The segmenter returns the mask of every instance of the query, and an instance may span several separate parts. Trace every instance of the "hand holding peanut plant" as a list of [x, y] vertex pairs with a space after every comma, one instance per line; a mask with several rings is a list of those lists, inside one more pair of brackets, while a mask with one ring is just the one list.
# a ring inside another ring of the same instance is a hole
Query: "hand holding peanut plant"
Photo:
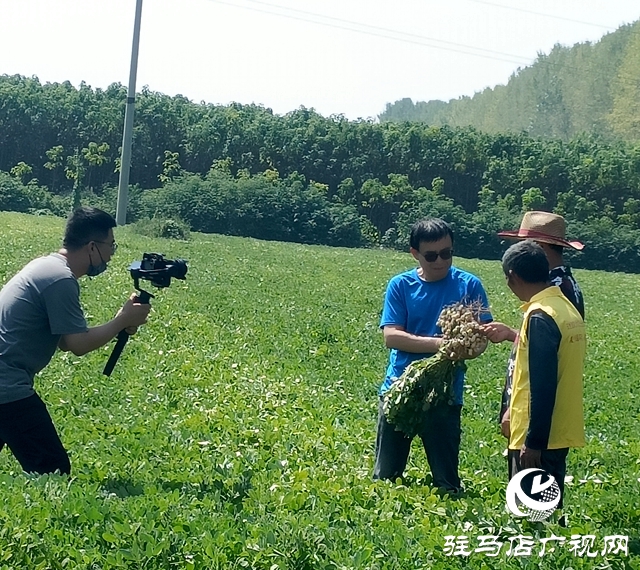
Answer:
[[460, 368], [467, 369], [464, 360], [475, 358], [486, 349], [488, 341], [478, 321], [481, 308], [478, 304], [466, 304], [459, 302], [443, 309], [437, 322], [443, 333], [443, 342], [438, 352], [432, 357], [412, 362], [386, 393], [383, 402], [383, 409], [387, 420], [408, 437], [414, 437], [419, 431], [425, 414], [430, 407], [452, 399], [452, 386], [457, 372]]

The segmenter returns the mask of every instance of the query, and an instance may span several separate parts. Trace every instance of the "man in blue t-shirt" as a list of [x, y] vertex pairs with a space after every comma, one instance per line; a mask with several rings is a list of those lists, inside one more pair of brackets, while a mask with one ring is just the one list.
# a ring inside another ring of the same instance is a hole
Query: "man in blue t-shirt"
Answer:
[[[420, 266], [391, 278], [387, 287], [380, 326], [383, 331], [386, 346], [391, 350], [385, 379], [379, 390], [380, 401], [378, 417], [374, 479], [394, 479], [403, 475], [409, 455], [412, 440], [386, 421], [382, 406], [382, 396], [412, 361], [432, 356], [439, 350], [442, 340], [437, 321], [443, 308], [460, 301], [471, 302], [480, 301], [485, 310], [482, 315], [482, 322], [491, 321], [486, 294], [480, 280], [473, 275], [452, 266], [454, 236], [451, 227], [440, 218], [424, 218], [413, 225], [410, 236], [410, 251]], [[423, 428], [419, 434], [424, 446], [435, 486], [455, 492], [461, 489], [458, 471], [458, 461], [461, 431], [460, 425], [464, 372], [460, 370], [453, 385], [454, 401], [433, 407], [428, 411]]]

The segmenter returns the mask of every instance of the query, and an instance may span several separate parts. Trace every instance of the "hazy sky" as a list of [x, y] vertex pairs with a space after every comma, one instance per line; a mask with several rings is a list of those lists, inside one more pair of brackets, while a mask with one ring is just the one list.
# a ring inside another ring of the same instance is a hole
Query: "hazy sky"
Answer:
[[[555, 43], [569, 45], [587, 40], [595, 42], [605, 34], [640, 18], [640, 0], [324, 0], [144, 0], [137, 84], [170, 95], [181, 94], [194, 101], [226, 104], [232, 101], [261, 104], [280, 114], [305, 106], [314, 108], [324, 115], [343, 114], [350, 119], [374, 117], [385, 109], [385, 104], [408, 96], [415, 101], [458, 98], [507, 81], [512, 72], [533, 62], [539, 52], [548, 53]], [[128, 84], [133, 26], [136, 0], [0, 0], [0, 74], [37, 75], [42, 82], [68, 81], [77, 86], [82, 80], [93, 87], [105, 87], [114, 82]]]

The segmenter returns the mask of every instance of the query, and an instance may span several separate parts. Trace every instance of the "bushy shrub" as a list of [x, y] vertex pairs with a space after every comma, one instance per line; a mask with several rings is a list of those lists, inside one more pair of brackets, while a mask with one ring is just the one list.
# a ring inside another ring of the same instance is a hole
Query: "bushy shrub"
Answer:
[[31, 207], [44, 207], [40, 204], [35, 203], [33, 192], [27, 185], [23, 185], [19, 180], [4, 172], [0, 172], [0, 210], [23, 212], [27, 212]]
[[220, 170], [213, 170], [205, 177], [186, 175], [172, 181], [162, 188], [144, 192], [141, 198], [140, 214], [150, 218], [177, 218], [185, 221], [193, 231], [252, 237], [261, 239], [340, 246], [363, 246], [369, 243], [363, 236], [361, 230], [361, 219], [354, 207], [330, 201], [321, 187], [307, 183], [303, 177], [295, 175], [283, 180], [268, 174], [235, 177]]
[[22, 184], [18, 179], [4, 172], [0, 172], [0, 210], [23, 212], [29, 212], [44, 211], [57, 216], [67, 216], [71, 207], [71, 198], [51, 194], [45, 187], [39, 185], [36, 179], [32, 180], [26, 184]]
[[[83, 203], [103, 210], [115, 217], [116, 213], [118, 198], [118, 188], [114, 186], [105, 186], [99, 189], [85, 190], [82, 194], [81, 199]], [[131, 224], [143, 218], [149, 218], [153, 217], [153, 213], [150, 214], [142, 210], [141, 203], [144, 191], [137, 185], [130, 185], [128, 190], [126, 224]]]
[[138, 214], [140, 218], [161, 218], [180, 219], [188, 223], [192, 230], [210, 233], [226, 233], [215, 230], [216, 222], [219, 212], [219, 203], [220, 199], [216, 191], [215, 185], [209, 184], [201, 176], [192, 174], [187, 174], [168, 183], [163, 187], [142, 192]]
[[332, 224], [327, 237], [326, 245], [349, 247], [371, 247], [377, 244], [374, 238], [376, 230], [365, 216], [359, 215], [355, 206], [334, 203], [327, 207]]
[[190, 231], [188, 225], [183, 221], [176, 219], [147, 218], [139, 220], [132, 225], [132, 229], [136, 233], [150, 237], [183, 240], [188, 240], [190, 237]]
[[572, 265], [579, 268], [640, 273], [640, 231], [624, 225], [617, 224], [607, 218], [600, 218], [584, 222], [575, 222], [569, 221], [567, 232], [570, 237], [577, 239], [585, 245], [585, 249], [580, 252], [567, 248], [567, 257]]

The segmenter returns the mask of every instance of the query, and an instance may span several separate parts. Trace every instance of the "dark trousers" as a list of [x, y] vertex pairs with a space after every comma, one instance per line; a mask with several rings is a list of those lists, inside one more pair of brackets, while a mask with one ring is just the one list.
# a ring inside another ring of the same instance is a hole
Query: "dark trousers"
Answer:
[[[566, 473], [566, 461], [569, 451], [568, 447], [559, 449], [549, 449], [541, 451], [541, 468], [554, 477], [559, 487], [561, 493], [561, 497], [557, 509], [562, 509], [564, 496], [564, 481]], [[520, 463], [520, 450], [508, 450], [508, 457], [509, 479], [523, 469]]]
[[38, 395], [34, 395], [11, 403], [0, 404], [0, 450], [7, 445], [26, 472], [39, 474], [52, 473], [57, 470], [63, 474], [70, 474], [70, 463], [68, 455], [61, 442], [45, 405]]
[[[461, 488], [458, 470], [458, 464], [461, 435], [461, 406], [442, 404], [429, 410], [423, 426], [418, 436], [422, 441], [431, 471], [434, 485], [449, 491], [457, 491]], [[373, 479], [394, 479], [402, 476], [408, 460], [412, 439], [407, 437], [401, 432], [395, 430], [394, 426], [388, 423], [383, 411], [382, 399], [380, 399], [378, 418], [374, 474]]]

